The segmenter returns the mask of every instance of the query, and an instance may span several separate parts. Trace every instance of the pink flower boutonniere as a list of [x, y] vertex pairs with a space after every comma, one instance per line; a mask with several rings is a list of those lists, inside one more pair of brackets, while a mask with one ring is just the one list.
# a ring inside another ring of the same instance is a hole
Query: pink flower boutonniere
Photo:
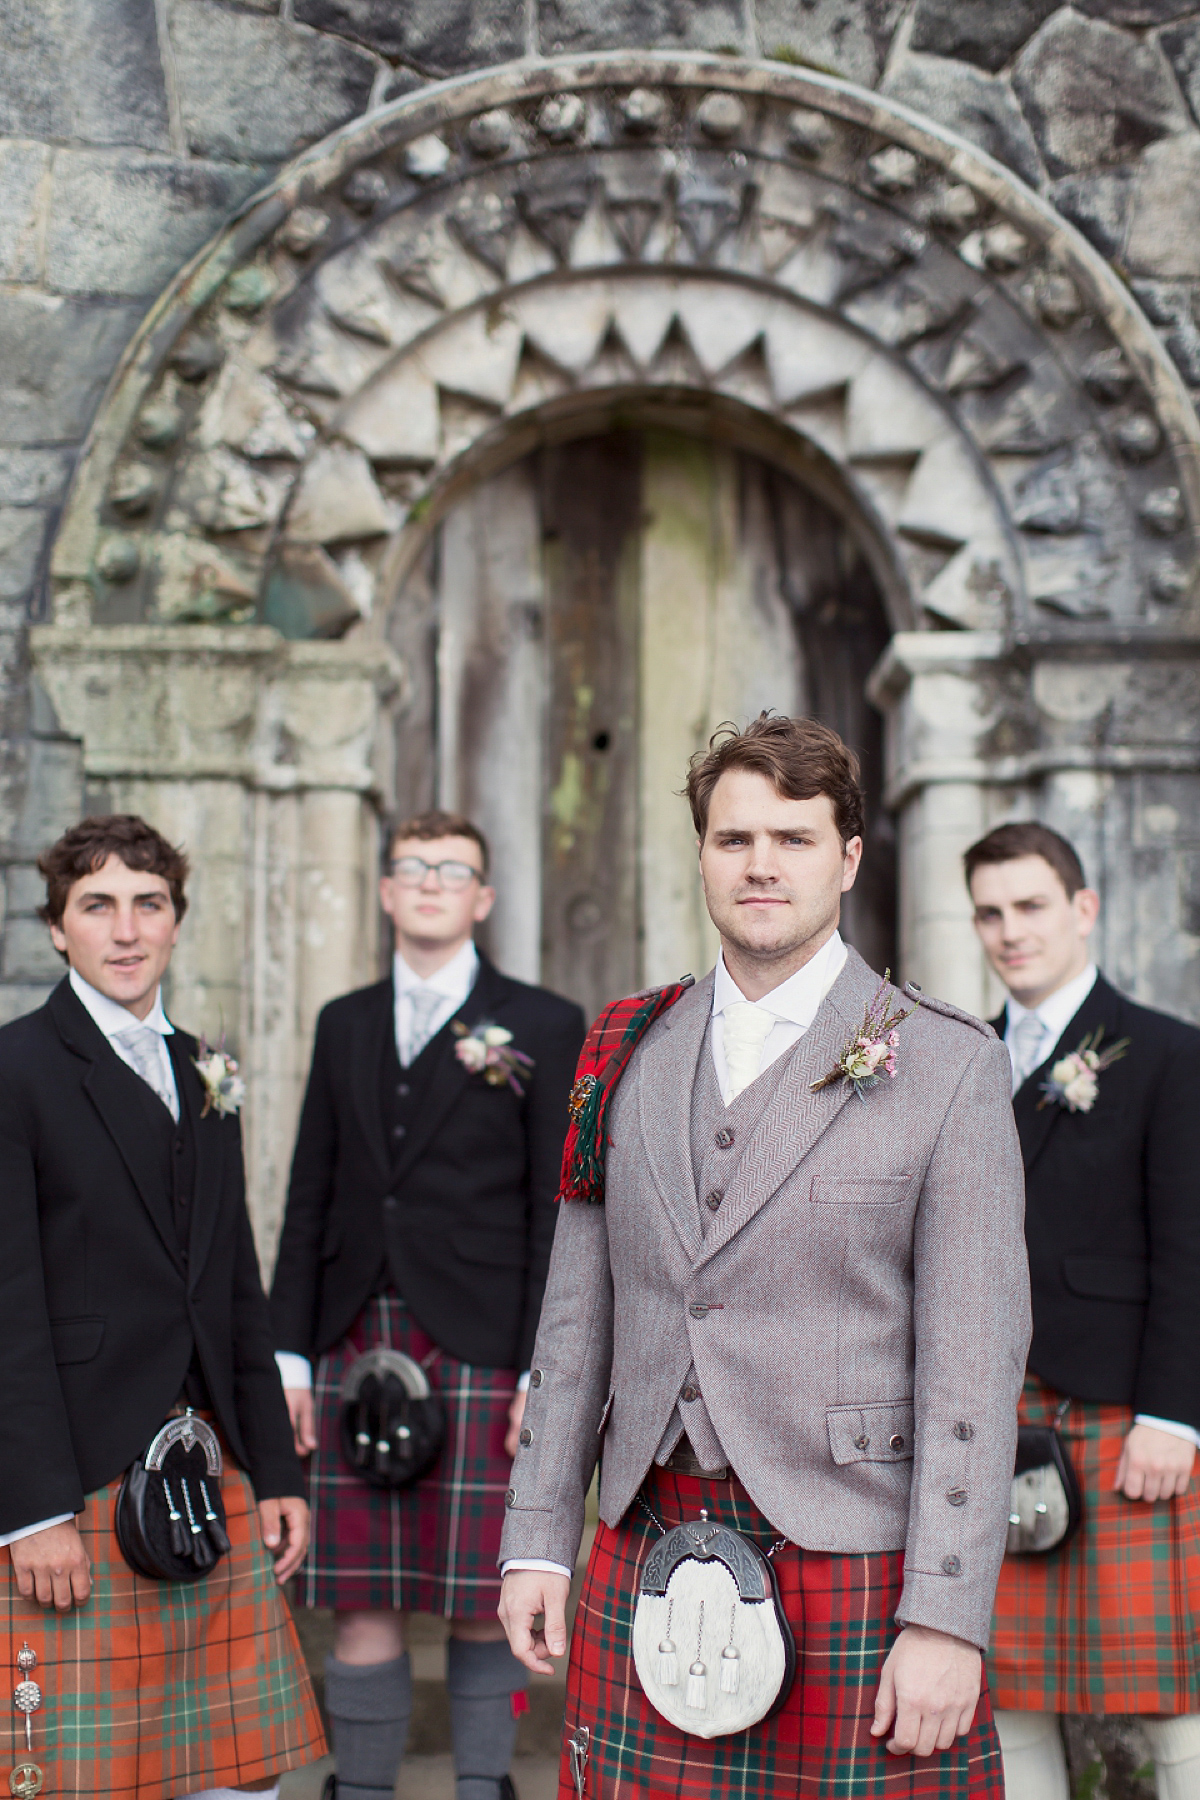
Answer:
[[896, 1054], [900, 1041], [897, 1027], [916, 1010], [916, 1005], [890, 1013], [886, 992], [890, 973], [888, 969], [873, 999], [865, 1010], [862, 1025], [847, 1043], [830, 1073], [810, 1084], [811, 1091], [816, 1092], [843, 1080], [864, 1103], [866, 1093], [885, 1076], [894, 1080], [896, 1073]]
[[1104, 1034], [1104, 1026], [1099, 1026], [1096, 1031], [1085, 1036], [1076, 1050], [1061, 1058], [1052, 1065], [1048, 1079], [1041, 1084], [1042, 1097], [1036, 1106], [1039, 1111], [1051, 1104], [1063, 1105], [1070, 1113], [1091, 1111], [1097, 1099], [1100, 1074], [1125, 1055], [1131, 1043], [1129, 1037], [1119, 1040], [1102, 1053], [1099, 1048]]
[[512, 1047], [512, 1032], [491, 1022], [482, 1022], [470, 1028], [463, 1021], [454, 1021], [453, 1029], [459, 1040], [455, 1047], [455, 1054], [459, 1062], [472, 1074], [482, 1074], [488, 1084], [496, 1087], [507, 1085], [518, 1095], [523, 1095], [522, 1080], [534, 1066], [534, 1058]]
[[224, 1036], [215, 1047], [210, 1047], [202, 1035], [198, 1045], [199, 1055], [193, 1061], [201, 1079], [205, 1095], [201, 1117], [206, 1117], [211, 1110], [222, 1117], [237, 1112], [245, 1101], [246, 1083], [240, 1075], [238, 1062], [224, 1051]]

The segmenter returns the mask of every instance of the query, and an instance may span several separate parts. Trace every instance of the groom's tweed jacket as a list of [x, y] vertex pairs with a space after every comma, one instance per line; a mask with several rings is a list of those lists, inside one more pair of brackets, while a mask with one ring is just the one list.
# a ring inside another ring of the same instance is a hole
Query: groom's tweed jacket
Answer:
[[717, 1438], [752, 1498], [785, 1537], [813, 1550], [843, 1553], [906, 1550], [901, 1622], [926, 1624], [984, 1646], [1005, 1539], [1019, 1393], [1030, 1332], [1021, 1159], [1012, 1117], [1009, 1056], [986, 1024], [925, 1004], [901, 1025], [897, 1074], [857, 1100], [842, 1083], [814, 1094], [809, 1085], [831, 1069], [880, 983], [854, 951], [795, 1051], [747, 1145], [730, 1146], [737, 1163], [718, 1210], [702, 1225], [690, 1136], [693, 1084], [707, 1045], [713, 978], [702, 980], [653, 1026], [631, 1060], [610, 1109], [606, 1204], [561, 1207], [525, 1419], [531, 1440], [517, 1453], [501, 1558], [542, 1558], [573, 1566], [582, 1534], [585, 1496], [603, 1436], [600, 1516], [614, 1526], [637, 1496], [693, 1364]]

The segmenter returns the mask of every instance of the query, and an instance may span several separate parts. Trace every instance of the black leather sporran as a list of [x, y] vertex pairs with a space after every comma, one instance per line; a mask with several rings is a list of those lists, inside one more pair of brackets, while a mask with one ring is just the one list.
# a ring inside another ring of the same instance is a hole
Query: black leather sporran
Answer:
[[167, 1422], [123, 1477], [115, 1505], [115, 1530], [123, 1558], [134, 1572], [150, 1579], [190, 1583], [205, 1578], [230, 1548], [220, 1484], [222, 1456], [218, 1438], [208, 1423], [189, 1410]]
[[446, 1413], [441, 1399], [432, 1393], [426, 1372], [410, 1355], [381, 1346], [360, 1356], [347, 1370], [340, 1387], [340, 1441], [345, 1460], [354, 1473], [374, 1487], [400, 1490], [415, 1482], [432, 1467], [441, 1452], [446, 1430]]

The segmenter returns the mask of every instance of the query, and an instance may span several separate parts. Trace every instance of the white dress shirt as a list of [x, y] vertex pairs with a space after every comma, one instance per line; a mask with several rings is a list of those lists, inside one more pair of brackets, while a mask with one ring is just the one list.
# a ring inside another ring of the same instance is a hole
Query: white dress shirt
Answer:
[[[165, 1089], [174, 1092], [178, 1104], [178, 1090], [165, 1038], [173, 1034], [173, 1028], [166, 1018], [161, 1002], [161, 992], [156, 992], [152, 1008], [145, 1019], [139, 1021], [129, 1009], [98, 991], [72, 968], [67, 976], [72, 989], [121, 1060], [142, 1078], [119, 1034], [136, 1024], [146, 1025], [158, 1034], [160, 1045], [160, 1074]], [[67, 1513], [0, 1535], [0, 1548], [54, 1525], [70, 1521], [74, 1515]]]
[[[419, 987], [436, 990], [443, 998], [432, 1014], [430, 1036], [435, 1035], [464, 1004], [474, 985], [478, 974], [479, 958], [473, 941], [468, 941], [444, 965], [427, 977], [418, 976], [397, 951], [393, 959], [394, 1025], [397, 1054], [402, 1067], [408, 1067], [412, 1061], [412, 989]], [[286, 1389], [309, 1389], [312, 1385], [312, 1369], [309, 1359], [297, 1353], [278, 1351], [276, 1357], [282, 1383]], [[528, 1386], [528, 1375], [527, 1371], [522, 1375], [521, 1386]]]
[[[1091, 992], [1098, 975], [1096, 964], [1090, 963], [1081, 973], [1063, 985], [1034, 1008], [1026, 1008], [1010, 994], [1007, 999], [1004, 1040], [1016, 1071], [1014, 1032], [1019, 1022], [1032, 1014], [1043, 1025], [1043, 1037], [1033, 1067], [1040, 1067], [1056, 1046], [1068, 1026]], [[1200, 1433], [1186, 1424], [1153, 1416], [1137, 1414], [1134, 1422], [1183, 1438], [1200, 1449]], [[1065, 1049], [1073, 1050], [1077, 1047], [1070, 1043]]]

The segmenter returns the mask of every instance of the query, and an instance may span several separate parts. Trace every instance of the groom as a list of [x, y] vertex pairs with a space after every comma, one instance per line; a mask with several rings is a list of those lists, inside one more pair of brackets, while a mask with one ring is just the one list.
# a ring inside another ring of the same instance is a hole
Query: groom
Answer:
[[[601, 1445], [600, 1521], [571, 1647], [562, 1796], [669, 1793], [685, 1800], [721, 1795], [999, 1796], [1000, 1756], [980, 1666], [1005, 1539], [1018, 1393], [1029, 1327], [1020, 1155], [1008, 1100], [1008, 1058], [989, 1027], [944, 1004], [888, 988], [839, 937], [839, 910], [862, 857], [862, 797], [854, 754], [821, 724], [763, 714], [742, 732], [723, 728], [688, 778], [706, 901], [722, 942], [715, 972], [639, 1005], [627, 1028], [656, 1012], [594, 1133], [587, 1123], [630, 1042], [602, 1018], [587, 1046], [575, 1092], [581, 1137], [570, 1153], [523, 1434], [507, 1495], [502, 1612], [514, 1651], [535, 1671], [565, 1650], [564, 1603], [584, 1523], [584, 1501]], [[798, 1648], [798, 1676], [781, 1710], [742, 1733], [707, 1740], [669, 1725], [646, 1701], [631, 1663], [631, 1614], [649, 1545], [701, 1509], [769, 1551]], [[861, 1052], [879, 1077], [856, 1093], [839, 1067]], [[876, 1001], [903, 1022], [866, 1025]], [[607, 1152], [606, 1188], [593, 1171]]]

